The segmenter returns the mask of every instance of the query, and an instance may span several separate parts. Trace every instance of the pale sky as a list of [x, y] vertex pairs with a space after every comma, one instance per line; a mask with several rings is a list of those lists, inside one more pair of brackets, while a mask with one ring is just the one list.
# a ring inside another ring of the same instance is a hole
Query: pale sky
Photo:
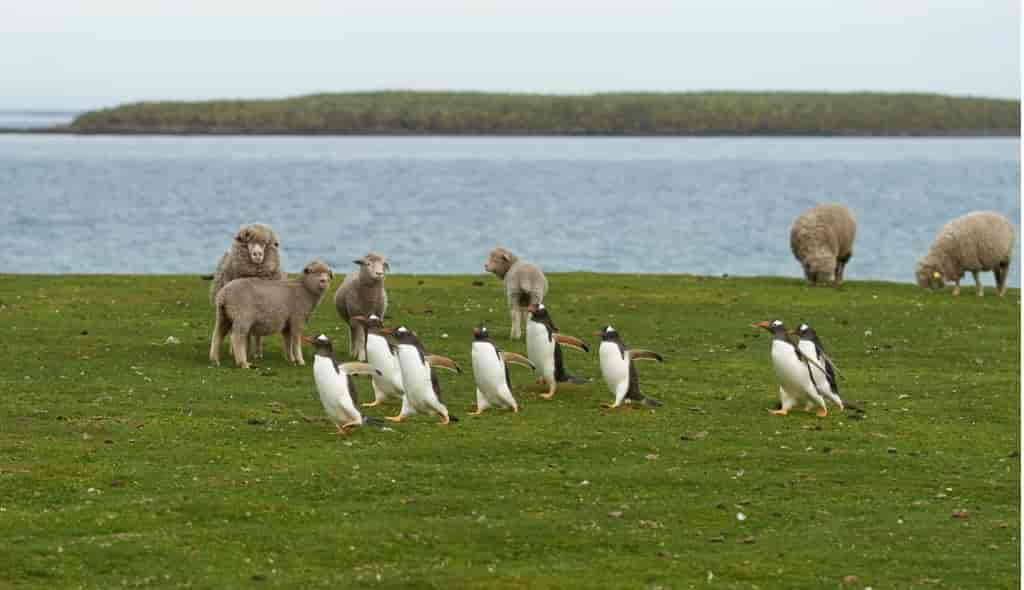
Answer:
[[302, 0], [262, 3], [257, 0], [0, 0], [0, 109], [87, 109], [139, 100], [280, 97], [320, 92], [390, 89], [472, 90], [559, 93], [723, 90], [910, 91], [1020, 98], [1020, 4], [1014, 0], [812, 0], [740, 1], [733, 0], [596, 2], [591, 0], [493, 2], [485, 0], [422, 0], [417, 2]]

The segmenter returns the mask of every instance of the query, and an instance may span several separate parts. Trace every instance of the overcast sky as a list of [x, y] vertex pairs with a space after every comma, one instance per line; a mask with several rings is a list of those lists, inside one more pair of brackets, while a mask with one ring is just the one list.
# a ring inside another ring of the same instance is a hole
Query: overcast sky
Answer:
[[303, 0], [267, 3], [250, 0], [0, 0], [0, 108], [92, 108], [139, 100], [290, 96], [314, 92], [380, 89], [444, 89], [560, 93], [642, 90], [650, 91], [739, 90], [914, 91], [1013, 98], [1020, 97], [1020, 7], [1017, 0], [813, 0], [737, 1], [731, 0], [595, 2], [591, 0], [540, 1], [422, 0], [416, 2]]

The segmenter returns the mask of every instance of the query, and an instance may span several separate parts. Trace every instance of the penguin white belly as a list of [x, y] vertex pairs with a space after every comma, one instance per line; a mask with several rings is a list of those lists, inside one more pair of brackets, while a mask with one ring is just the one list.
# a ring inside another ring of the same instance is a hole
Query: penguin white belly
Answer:
[[431, 380], [430, 369], [429, 365], [422, 360], [418, 351], [414, 346], [406, 345], [398, 345], [398, 357], [407, 401], [412, 408], [419, 412], [430, 410], [432, 402], [436, 402], [436, 398]]
[[554, 356], [555, 340], [552, 336], [549, 340], [549, 335], [546, 326], [536, 321], [527, 321], [527, 354], [530, 361], [535, 365], [537, 373], [550, 383], [554, 382], [555, 374], [555, 360]]
[[338, 373], [330, 358], [318, 355], [314, 362], [314, 377], [324, 410], [330, 420], [336, 424], [346, 424], [352, 422], [362, 423], [362, 416], [354, 406], [347, 384], [347, 376]]
[[620, 403], [628, 390], [629, 384], [629, 357], [624, 358], [618, 345], [613, 342], [602, 342], [599, 348], [599, 355], [600, 365], [603, 377], [610, 391], [616, 398], [616, 402]]
[[373, 375], [372, 378], [375, 388], [389, 397], [401, 397], [404, 391], [401, 368], [396, 358], [392, 353], [388, 341], [384, 337], [377, 334], [368, 334], [366, 348], [367, 362], [375, 369], [381, 372], [381, 375]]
[[472, 360], [473, 372], [476, 386], [490, 404], [503, 406], [507, 404], [502, 400], [501, 391], [507, 388], [505, 366], [504, 361], [499, 356], [493, 344], [486, 342], [473, 342], [472, 347]]
[[807, 371], [807, 365], [798, 358], [796, 349], [790, 344], [776, 340], [771, 344], [771, 362], [779, 386], [795, 397], [803, 397], [808, 387], [813, 387], [810, 376]]

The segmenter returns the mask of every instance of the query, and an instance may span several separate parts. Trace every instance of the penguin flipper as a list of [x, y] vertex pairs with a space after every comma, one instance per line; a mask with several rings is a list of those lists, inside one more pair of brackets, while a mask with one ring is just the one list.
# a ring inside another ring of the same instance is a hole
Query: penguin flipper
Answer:
[[647, 350], [628, 350], [629, 360], [655, 360], [659, 362], [664, 362], [663, 356], [655, 352]]
[[585, 342], [577, 338], [559, 333], [555, 335], [557, 342], [584, 352], [589, 352], [589, 349]]
[[457, 363], [451, 359], [440, 355], [433, 354], [429, 354], [426, 358], [427, 363], [432, 367], [442, 368], [456, 373], [461, 374], [461, 369]]
[[532, 370], [536, 369], [535, 365], [527, 358], [514, 352], [502, 351], [501, 354], [505, 362], [508, 363], [518, 364], [529, 368]]
[[338, 369], [343, 373], [349, 376], [358, 375], [383, 376], [383, 373], [364, 362], [347, 362], [338, 366]]

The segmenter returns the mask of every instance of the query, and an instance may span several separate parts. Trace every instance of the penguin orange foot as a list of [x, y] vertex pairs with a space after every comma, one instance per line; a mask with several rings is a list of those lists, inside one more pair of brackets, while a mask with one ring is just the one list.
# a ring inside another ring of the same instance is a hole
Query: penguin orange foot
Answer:
[[440, 425], [449, 425], [451, 420], [449, 416], [442, 416], [442, 418], [440, 422], [437, 423]]
[[816, 412], [815, 411], [817, 417], [826, 417], [828, 413], [827, 408], [823, 407], [819, 407]]
[[385, 419], [392, 422], [398, 423], [403, 421], [404, 417], [400, 415], [396, 416], [386, 416]]
[[484, 410], [480, 409], [476, 410], [478, 411], [468, 412], [467, 411], [467, 415], [474, 416], [478, 416], [482, 414]]
[[780, 409], [776, 410], [769, 410], [771, 414], [778, 416], [787, 416], [788, 414], [788, 410]]
[[364, 407], [374, 407], [379, 405], [382, 403], [381, 400], [376, 400], [372, 402], [362, 403], [361, 406]]

